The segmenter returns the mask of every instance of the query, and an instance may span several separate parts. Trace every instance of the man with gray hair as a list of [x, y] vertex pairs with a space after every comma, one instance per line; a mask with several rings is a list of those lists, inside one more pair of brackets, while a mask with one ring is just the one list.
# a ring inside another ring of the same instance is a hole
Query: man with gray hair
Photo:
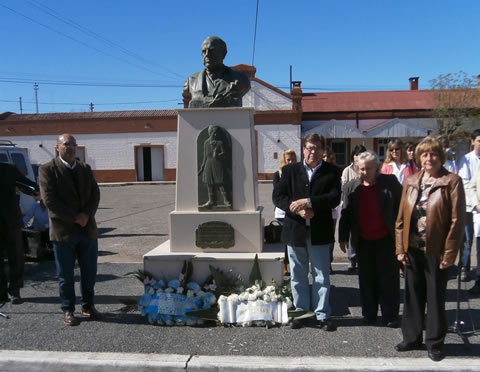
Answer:
[[183, 94], [185, 102], [188, 102], [188, 108], [195, 108], [218, 107], [242, 107], [242, 97], [247, 93], [250, 88], [250, 82], [248, 77], [243, 73], [232, 69], [224, 65], [223, 61], [227, 53], [227, 47], [225, 42], [217, 36], [209, 36], [202, 42], [201, 51], [205, 69], [192, 75], [185, 81]]

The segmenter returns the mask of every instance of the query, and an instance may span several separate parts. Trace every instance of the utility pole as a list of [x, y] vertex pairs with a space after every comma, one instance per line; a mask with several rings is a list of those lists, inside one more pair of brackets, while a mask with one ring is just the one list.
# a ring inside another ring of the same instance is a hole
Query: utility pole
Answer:
[[37, 83], [34, 83], [33, 87], [34, 91], [35, 99], [36, 108], [36, 112], [37, 114], [39, 113], [38, 108], [38, 91], [39, 87]]
[[293, 88], [292, 81], [292, 65], [290, 65], [290, 93], [292, 90], [292, 86]]
[[90, 112], [93, 112], [94, 106], [95, 105], [91, 102], [89, 105], [90, 109]]
[[22, 98], [20, 95], [19, 99], [20, 113], [21, 114], [23, 114], [22, 102]]

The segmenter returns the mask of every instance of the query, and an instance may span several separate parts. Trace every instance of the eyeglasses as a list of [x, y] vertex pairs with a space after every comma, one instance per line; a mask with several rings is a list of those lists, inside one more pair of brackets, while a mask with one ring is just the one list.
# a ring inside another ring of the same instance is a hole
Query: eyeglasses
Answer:
[[303, 148], [309, 152], [309, 153], [316, 152], [320, 151], [321, 148], [317, 146], [311, 145], [313, 146], [306, 146]]
[[389, 151], [394, 152], [396, 152], [399, 151], [397, 152], [401, 151], [400, 148], [393, 148]]
[[74, 142], [66, 142], [62, 144], [64, 147], [77, 147], [77, 144]]

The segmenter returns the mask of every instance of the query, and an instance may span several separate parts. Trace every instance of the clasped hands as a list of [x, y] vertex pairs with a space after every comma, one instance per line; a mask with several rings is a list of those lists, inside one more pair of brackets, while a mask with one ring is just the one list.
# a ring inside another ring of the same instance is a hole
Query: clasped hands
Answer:
[[[397, 260], [403, 264], [404, 265], [408, 266], [410, 263], [408, 256], [406, 253], [399, 253], [401, 254], [397, 254]], [[442, 259], [439, 266], [440, 269], [446, 269], [452, 265], [452, 264]]]
[[292, 213], [296, 214], [305, 219], [310, 219], [314, 217], [314, 213], [312, 208], [310, 206], [309, 202], [307, 198], [303, 198], [305, 199], [299, 199], [295, 201], [290, 204], [289, 208]]
[[89, 217], [86, 213], [80, 212], [75, 218], [74, 223], [78, 224], [82, 227], [84, 227], [87, 225], [89, 218]]

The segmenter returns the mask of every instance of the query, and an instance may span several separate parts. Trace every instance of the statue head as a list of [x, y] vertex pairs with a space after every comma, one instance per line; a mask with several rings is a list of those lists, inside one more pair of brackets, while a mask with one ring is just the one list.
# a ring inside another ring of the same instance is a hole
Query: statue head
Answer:
[[216, 138], [218, 131], [218, 126], [214, 125], [209, 125], [207, 132], [210, 137]]
[[220, 38], [216, 36], [208, 36], [202, 43], [201, 50], [203, 58], [203, 64], [209, 71], [213, 71], [223, 66], [223, 60], [227, 53], [227, 47], [225, 42]]

